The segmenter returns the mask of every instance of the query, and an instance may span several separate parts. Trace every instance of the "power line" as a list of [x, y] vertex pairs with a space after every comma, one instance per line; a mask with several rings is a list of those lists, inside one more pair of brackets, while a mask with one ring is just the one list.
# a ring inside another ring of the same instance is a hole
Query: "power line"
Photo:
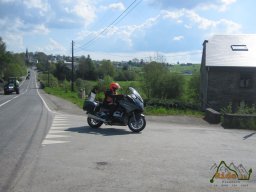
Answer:
[[[137, 0], [134, 0], [119, 16], [111, 23], [105, 28], [95, 36], [95, 37], [88, 41], [84, 44], [77, 48], [76, 49], [76, 50], [81, 49], [83, 49], [90, 44], [98, 39], [100, 36], [101, 35], [105, 32], [117, 22], [119, 22], [131, 12], [131, 9], [127, 14], [126, 12], [134, 5]], [[132, 11], [135, 7], [139, 6], [138, 5], [142, 0], [140, 2], [135, 5], [132, 9]]]

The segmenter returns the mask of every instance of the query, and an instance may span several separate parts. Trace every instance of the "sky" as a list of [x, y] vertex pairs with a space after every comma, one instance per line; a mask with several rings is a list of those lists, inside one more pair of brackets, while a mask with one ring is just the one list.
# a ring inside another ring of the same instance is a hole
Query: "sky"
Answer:
[[126, 61], [136, 59], [147, 61], [157, 60], [158, 61], [172, 63], [200, 63], [202, 54], [202, 43], [217, 34], [252, 34], [256, 33], [256, 22], [255, 24], [256, 13], [255, 9], [256, 5], [256, 0], [0, 0], [0, 36], [6, 44], [7, 50], [16, 53], [25, 52], [27, 48], [29, 52], [43, 52], [47, 54], [72, 56], [71, 50], [72, 40], [74, 43], [74, 56], [88, 55], [95, 60], [109, 59], [116, 61]]

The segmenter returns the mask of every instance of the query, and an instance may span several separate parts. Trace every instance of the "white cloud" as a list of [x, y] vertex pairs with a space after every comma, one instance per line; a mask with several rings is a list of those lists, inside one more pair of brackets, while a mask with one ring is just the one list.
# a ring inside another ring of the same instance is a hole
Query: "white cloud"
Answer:
[[222, 6], [221, 4], [218, 10], [222, 12], [226, 11], [228, 6], [236, 2], [236, 0], [221, 0], [222, 4]]
[[216, 25], [216, 21], [210, 20], [206, 18], [199, 16], [196, 12], [189, 10], [184, 10], [184, 13], [188, 19], [189, 19], [193, 22], [197, 24], [198, 24], [198, 28], [205, 29], [207, 29], [211, 27], [215, 27]]
[[35, 25], [33, 28], [32, 33], [38, 34], [42, 34], [46, 35], [51, 31], [43, 24], [38, 24], [40, 25]]
[[50, 38], [49, 42], [47, 46], [43, 48], [41, 48], [38, 50], [42, 49], [40, 50], [43, 51], [49, 54], [64, 54], [62, 53], [66, 54], [68, 53], [67, 50], [68, 49], [61, 44], [55, 40], [51, 38]]
[[116, 10], [121, 11], [125, 10], [125, 7], [123, 3], [121, 2], [117, 2], [119, 3], [113, 3], [106, 5], [104, 5], [100, 6], [100, 9], [104, 11], [112, 10]]
[[209, 2], [211, 3], [205, 3], [200, 5], [199, 8], [199, 9], [206, 10], [212, 9], [216, 10], [220, 12], [225, 12], [231, 4], [235, 3], [237, 1], [235, 0], [219, 0], [219, 1], [215, 3]]
[[170, 11], [165, 11], [163, 17], [164, 18], [176, 21], [182, 20], [185, 24], [183, 25], [187, 28], [192, 28], [192, 25], [196, 25], [199, 29], [205, 30], [209, 30], [212, 32], [231, 33], [239, 33], [241, 27], [239, 24], [227, 19], [211, 20], [203, 17], [198, 14], [194, 11], [193, 10], [181, 9], [182, 10]]
[[173, 37], [174, 42], [175, 41], [179, 41], [184, 39], [184, 36], [180, 36], [182, 35]]
[[92, 3], [87, 3], [91, 1], [76, 0], [78, 1], [74, 1], [75, 6], [70, 10], [73, 13], [83, 18], [85, 22], [85, 24], [89, 24], [89, 23], [93, 22], [96, 17], [95, 10], [95, 8]]
[[180, 8], [189, 9], [197, 9], [197, 8], [206, 10], [207, 9], [217, 9], [218, 11], [222, 11], [222, 12], [227, 10], [228, 6], [236, 2], [236, 0], [193, 0], [170, 0], [144, 0], [145, 2], [154, 6], [156, 5], [160, 6], [165, 9], [171, 8], [175, 8], [182, 9]]
[[112, 9], [116, 10], [114, 9], [122, 11], [125, 10], [125, 7], [123, 3], [119, 2], [120, 3], [114, 3], [107, 6], [108, 8]]
[[30, 9], [39, 9], [40, 11], [39, 10], [40, 15], [43, 15], [49, 10], [50, 6], [47, 2], [48, 1], [38, 0], [24, 0], [23, 2], [26, 7]]
[[126, 43], [126, 46], [131, 47], [133, 46], [132, 36], [137, 34], [137, 32], [146, 32], [146, 28], [147, 29], [151, 27], [155, 24], [157, 23], [157, 22], [161, 17], [161, 15], [158, 15], [158, 16], [147, 19], [146, 21], [139, 25], [130, 25], [118, 27], [117, 26], [113, 26], [104, 31], [104, 33], [102, 33], [104, 29], [101, 29], [97, 31], [90, 32], [86, 30], [86, 31], [79, 32], [77, 35], [77, 40], [80, 41], [86, 41], [82, 44], [85, 44], [92, 39], [96, 38], [107, 38], [111, 39], [112, 38], [121, 40]]
[[18, 32], [22, 29], [24, 29], [24, 21], [19, 18], [10, 19], [6, 17], [2, 19], [0, 19], [0, 28], [5, 30], [3, 31], [7, 33], [14, 32]]
[[24, 51], [25, 49], [24, 43], [23, 36], [22, 34], [18, 35], [15, 33], [5, 33], [7, 34], [3, 34], [3, 36], [2, 36], [7, 47], [7, 49], [8, 51], [10, 47], [15, 48], [11, 50], [13, 51], [18, 52]]
[[132, 39], [133, 35], [136, 35], [138, 31], [139, 32], [146, 32], [146, 28], [147, 29], [151, 27], [155, 24], [156, 24], [159, 19], [160, 19], [160, 15], [158, 15], [158, 16], [147, 19], [145, 22], [139, 25], [132, 25], [124, 26], [117, 28], [119, 27], [113, 27], [111, 31], [109, 31], [108, 35], [115, 36], [119, 37], [121, 39], [125, 42], [127, 42], [129, 47], [132, 47], [133, 43]]

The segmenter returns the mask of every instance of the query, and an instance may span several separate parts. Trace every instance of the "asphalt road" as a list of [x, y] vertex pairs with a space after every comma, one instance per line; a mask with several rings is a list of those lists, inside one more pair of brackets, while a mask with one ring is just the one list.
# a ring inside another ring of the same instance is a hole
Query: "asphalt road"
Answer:
[[26, 80], [21, 83], [19, 96], [14, 93], [10, 95], [6, 95], [0, 94], [0, 166], [0, 192], [11, 191], [21, 177], [23, 177], [24, 172], [26, 172], [28, 167], [36, 160], [38, 152], [41, 148], [41, 144], [51, 125], [53, 117], [45, 107], [37, 92], [35, 74], [33, 71], [30, 80]]
[[[87, 125], [85, 113], [73, 105], [55, 97], [42, 93], [40, 95], [48, 105], [45, 107], [35, 88], [34, 79], [23, 84], [24, 94], [0, 107], [0, 119], [1, 123], [0, 130], [0, 152], [1, 156], [0, 165], [0, 177], [1, 185], [0, 191], [37, 192], [78, 192], [97, 191], [126, 192], [165, 191], [180, 192], [237, 191], [256, 192], [256, 136], [255, 131], [245, 130], [232, 130], [224, 129], [219, 125], [210, 125], [201, 119], [185, 117], [147, 117], [147, 126], [140, 134], [133, 134], [127, 127], [105, 126], [99, 129], [92, 129]], [[233, 180], [215, 179], [213, 183], [209, 183], [223, 160], [229, 166], [233, 163], [238, 167], [241, 163], [247, 172], [252, 168], [252, 173], [249, 180]], [[10, 119], [12, 113], [16, 118]], [[1, 102], [5, 102], [1, 95]], [[12, 94], [11, 98], [16, 97]]]

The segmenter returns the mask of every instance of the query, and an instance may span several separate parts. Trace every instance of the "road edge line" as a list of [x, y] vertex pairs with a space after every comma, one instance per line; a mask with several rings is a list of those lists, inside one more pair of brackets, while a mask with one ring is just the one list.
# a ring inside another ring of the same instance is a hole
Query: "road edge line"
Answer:
[[44, 105], [49, 112], [54, 113], [49, 107], [39, 92], [39, 88], [37, 82], [37, 73], [35, 76], [35, 82], [38, 95], [42, 101]]

